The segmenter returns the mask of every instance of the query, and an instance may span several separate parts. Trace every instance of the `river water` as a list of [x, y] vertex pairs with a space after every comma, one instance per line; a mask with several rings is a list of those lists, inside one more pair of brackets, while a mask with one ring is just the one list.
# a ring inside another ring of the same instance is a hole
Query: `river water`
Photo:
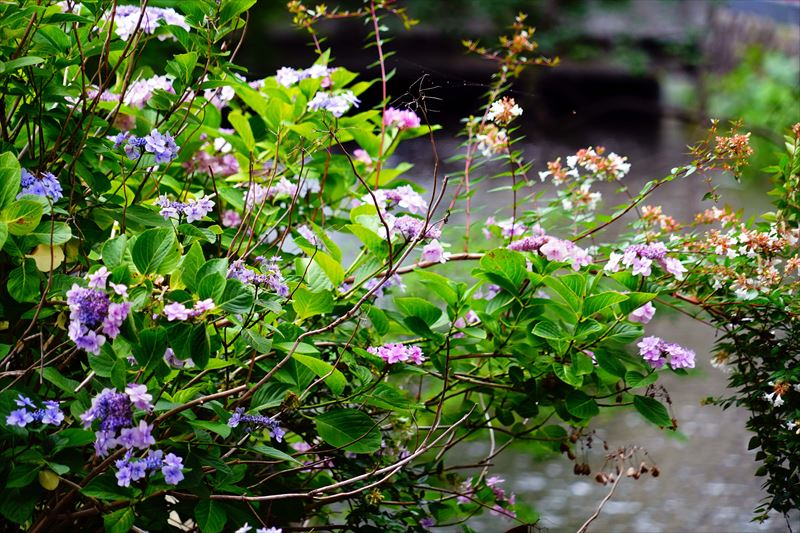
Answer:
[[[682, 315], [661, 310], [647, 328], [648, 334], [661, 336], [697, 351], [697, 368], [684, 378], [666, 373], [661, 381], [670, 393], [680, 435], [660, 430], [646, 422], [633, 410], [599, 418], [591, 427], [612, 449], [633, 445], [643, 447], [662, 472], [658, 478], [643, 476], [638, 480], [624, 478], [589, 531], [596, 532], [723, 532], [788, 531], [787, 523], [781, 515], [762, 523], [751, 523], [752, 511], [766, 495], [754, 473], [758, 465], [754, 461], [755, 451], [746, 450], [750, 435], [744, 426], [748, 414], [742, 409], [701, 406], [701, 399], [725, 393], [726, 375], [710, 365], [709, 359], [715, 336], [713, 329]], [[541, 514], [540, 528], [550, 532], [576, 531], [607, 493], [609, 489], [595, 482], [592, 476], [573, 476], [571, 463], [564, 455], [543, 460], [513, 446], [495, 460], [489, 475], [498, 475], [506, 480], [504, 487]], [[529, 136], [522, 147], [538, 161], [533, 170], [545, 170], [545, 161], [574, 153], [579, 147], [602, 144], [609, 150], [628, 156], [633, 168], [626, 179], [634, 193], [648, 180], [666, 175], [671, 168], [688, 160], [686, 147], [703, 133], [675, 121], [661, 120], [655, 130], [627, 134], [595, 127], [573, 129], [565, 135]], [[712, 205], [701, 200], [707, 189], [698, 176], [663, 187], [649, 203], [662, 204], [665, 212], [684, 222], [692, 221], [693, 214]], [[766, 210], [768, 183], [752, 183], [742, 187], [729, 178], [717, 179], [724, 202], [751, 215]], [[397, 158], [417, 162], [411, 177], [426, 186], [432, 170], [429, 144], [420, 141], [402, 149]], [[478, 531], [492, 533], [515, 527], [518, 523], [486, 513], [468, 522]], [[510, 192], [479, 196], [476, 207], [483, 210], [475, 218], [479, 221], [509, 203]], [[478, 461], [487, 455], [488, 442], [482, 440], [463, 445], [458, 462]], [[596, 445], [587, 460], [596, 473], [604, 461], [602, 446]], [[456, 145], [445, 141], [438, 144], [441, 156], [453, 155]], [[456, 213], [452, 218], [454, 244], [464, 217]], [[506, 184], [494, 181], [480, 186], [485, 190]], [[454, 171], [459, 167], [446, 165], [444, 171]], [[607, 205], [614, 205], [613, 199], [607, 198]]]

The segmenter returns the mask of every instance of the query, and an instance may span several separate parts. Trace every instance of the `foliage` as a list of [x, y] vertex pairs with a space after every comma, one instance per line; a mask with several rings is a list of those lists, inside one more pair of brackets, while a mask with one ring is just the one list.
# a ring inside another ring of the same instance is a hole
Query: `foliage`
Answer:
[[[412, 166], [393, 157], [399, 143], [436, 132], [424, 109], [390, 108], [383, 18], [393, 15], [412, 23], [392, 2], [368, 2], [352, 12], [289, 5], [297, 24], [310, 32], [319, 56], [315, 65], [248, 82], [234, 60], [251, 0], [181, 2], [178, 11], [100, 1], [44, 3], [31, 0], [0, 5], [0, 140], [0, 240], [3, 269], [0, 395], [3, 500], [0, 515], [29, 530], [71, 524], [84, 528], [161, 531], [190, 519], [202, 532], [296, 524], [404, 531], [462, 522], [486, 509], [521, 523], [536, 523], [536, 512], [503, 490], [497, 477], [488, 475], [491, 459], [514, 441], [528, 441], [575, 459], [574, 448], [592, 437], [589, 426], [601, 412], [632, 408], [658, 427], [676, 428], [658, 374], [694, 367], [694, 351], [643, 333], [657, 302], [673, 304], [683, 290], [710, 282], [714, 274], [697, 271], [704, 255], [646, 226], [670, 227], [670, 219], [653, 208], [621, 239], [603, 245], [597, 238], [661, 186], [720, 165], [737, 171], [746, 152], [746, 136], [721, 137], [692, 164], [650, 183], [612, 214], [601, 213], [597, 181], [621, 184], [630, 167], [625, 158], [596, 147], [551, 163], [539, 176], [558, 186], [556, 196], [542, 198], [514, 141], [519, 106], [501, 94], [525, 66], [556, 63], [536, 56], [532, 33], [521, 15], [496, 49], [471, 43], [470, 49], [499, 64], [483, 113], [466, 119], [462, 174], [445, 178], [433, 175], [430, 196], [408, 178]], [[331, 64], [329, 51], [320, 48], [316, 21], [347, 17], [362, 18], [370, 29], [381, 78], [370, 80]], [[477, 184], [502, 177], [513, 201], [509, 220], [486, 220], [483, 239], [470, 238]], [[475, 465], [462, 465], [452, 452], [461, 441], [490, 438], [492, 453]], [[466, 227], [463, 252], [445, 252], [446, 224], [462, 205]], [[156, 71], [136, 63], [143, 49], [176, 46], [182, 48]], [[360, 94], [377, 82], [385, 97], [375, 108], [361, 108]], [[637, 464], [633, 478], [654, 470], [623, 449], [612, 454]], [[403, 294], [403, 277], [414, 276], [420, 289]], [[619, 482], [620, 470], [597, 476], [600, 483]], [[473, 267], [464, 281], [451, 274], [467, 262]], [[575, 463], [576, 473], [588, 474], [588, 465]], [[447, 216], [437, 209], [449, 194]]]

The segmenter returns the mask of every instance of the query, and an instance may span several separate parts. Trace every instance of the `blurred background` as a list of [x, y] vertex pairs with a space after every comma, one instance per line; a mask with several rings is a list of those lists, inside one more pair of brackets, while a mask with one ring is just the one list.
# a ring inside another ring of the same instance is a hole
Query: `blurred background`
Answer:
[[[436, 141], [442, 159], [457, 153], [462, 117], [478, 112], [495, 65], [466, 54], [461, 39], [477, 39], [491, 47], [520, 10], [527, 13], [542, 55], [562, 58], [558, 68], [532, 68], [515, 82], [510, 93], [524, 109], [519, 132], [526, 138], [519, 145], [534, 162], [533, 171], [544, 170], [546, 162], [593, 144], [629, 157], [633, 167], [626, 181], [635, 192], [648, 180], [668, 174], [670, 169], [689, 160], [687, 147], [701, 138], [710, 118], [744, 120], [744, 131], [751, 131], [755, 156], [741, 183], [723, 175], [716, 178], [723, 202], [752, 216], [768, 209], [769, 177], [760, 171], [781, 151], [781, 131], [800, 121], [800, 0], [404, 0], [410, 16], [422, 22], [407, 32], [390, 20], [393, 54], [386, 62], [396, 72], [389, 85], [395, 106], [425, 104], [431, 120], [444, 126]], [[647, 331], [698, 351], [698, 367], [690, 378], [666, 380], [681, 431], [672, 434], [649, 426], [634, 413], [608, 419], [596, 436], [613, 446], [640, 444], [661, 469], [661, 477], [624, 482], [593, 526], [593, 532], [714, 532], [787, 531], [789, 524], [780, 516], [763, 523], [751, 523], [752, 511], [763, 497], [752, 451], [747, 451], [746, 412], [700, 405], [704, 398], [725, 393], [726, 376], [708, 362], [715, 333], [701, 324], [662, 310]], [[541, 457], [535, 446], [516, 447], [498, 459], [491, 473], [501, 475], [522, 505], [530, 505], [542, 514], [541, 527], [551, 531], [575, 531], [608, 491], [588, 478], [572, 476], [570, 463], [563, 457]], [[316, 58], [306, 33], [293, 28], [282, 1], [262, 0], [255, 5], [239, 59], [255, 78], [271, 75], [281, 66], [308, 67]], [[320, 24], [319, 29], [338, 66], [376, 77], [374, 48], [364, 48], [368, 31], [359, 20]], [[701, 200], [708, 189], [701, 181], [686, 180], [665, 189], [650, 202], [663, 205], [664, 212], [685, 223], [712, 203]], [[431, 180], [433, 160], [429, 141], [422, 139], [404, 144], [394, 157], [416, 164], [408, 178], [424, 185]], [[503, 531], [514, 524], [488, 514], [469, 522], [477, 531]], [[507, 194], [477, 205], [478, 218], [500, 212], [510, 202]], [[479, 460], [489, 444], [476, 441], [464, 447], [464, 454]], [[586, 458], [595, 470], [602, 465], [602, 449], [588, 450]], [[379, 103], [377, 89], [364, 95], [362, 109]], [[329, 2], [329, 6], [360, 7], [361, 0]], [[459, 163], [445, 164], [444, 173], [458, 171]], [[606, 191], [606, 206], [614, 205], [613, 191]], [[486, 181], [485, 190], [506, 184]]]

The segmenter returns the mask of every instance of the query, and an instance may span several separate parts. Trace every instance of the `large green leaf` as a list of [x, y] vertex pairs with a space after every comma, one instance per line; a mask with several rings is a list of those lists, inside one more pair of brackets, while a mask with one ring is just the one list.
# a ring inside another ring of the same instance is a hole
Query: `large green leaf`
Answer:
[[441, 309], [422, 298], [414, 297], [398, 297], [393, 300], [398, 308], [405, 316], [416, 317], [422, 320], [429, 327], [433, 325], [441, 317], [442, 313]]
[[167, 228], [151, 229], [144, 232], [138, 237], [132, 248], [132, 259], [138, 271], [143, 274], [161, 273], [166, 274], [171, 273], [171, 269], [165, 267], [176, 267], [179, 256], [176, 247], [175, 235], [172, 230]]
[[327, 362], [312, 356], [304, 355], [295, 352], [292, 356], [295, 360], [307, 367], [319, 377], [325, 376], [325, 382], [334, 394], [339, 395], [342, 393], [347, 383], [345, 376], [339, 370], [334, 368], [331, 364]]
[[318, 434], [329, 445], [356, 453], [372, 453], [380, 449], [381, 441], [381, 435], [376, 423], [366, 413], [353, 409], [337, 409], [322, 414], [316, 417], [315, 423]]
[[618, 292], [610, 291], [593, 295], [586, 298], [583, 304], [583, 310], [582, 312], [584, 316], [590, 316], [603, 310], [615, 304], [628, 300], [628, 296]]
[[672, 420], [663, 404], [654, 398], [638, 395], [634, 395], [633, 404], [636, 410], [647, 420], [660, 427], [672, 427]]
[[40, 285], [39, 272], [33, 259], [26, 259], [23, 265], [11, 271], [8, 278], [7, 289], [12, 298], [18, 302], [34, 302], [40, 297]]
[[599, 414], [599, 408], [595, 400], [579, 390], [573, 390], [568, 393], [566, 397], [565, 403], [567, 411], [574, 416], [583, 419], [591, 418]]
[[292, 305], [299, 319], [303, 319], [322, 314], [330, 313], [333, 309], [334, 303], [332, 294], [328, 291], [324, 291], [315, 293], [302, 287], [294, 292]]
[[43, 214], [43, 207], [41, 203], [34, 200], [23, 198], [5, 208], [0, 215], [0, 219], [8, 224], [8, 232], [13, 235], [20, 236], [29, 234], [38, 226]]
[[12, 152], [6, 152], [0, 155], [0, 210], [4, 209], [14, 201], [20, 189], [21, 169], [16, 157]]
[[70, 227], [64, 222], [53, 222], [46, 220], [40, 223], [29, 235], [36, 238], [39, 243], [47, 245], [58, 245], [63, 244], [70, 240], [72, 236]]
[[127, 533], [133, 525], [135, 520], [135, 515], [133, 510], [130, 506], [104, 515], [103, 518], [105, 530], [108, 533]]
[[222, 531], [227, 521], [227, 516], [224, 507], [219, 503], [209, 499], [200, 500], [195, 508], [195, 519], [202, 533], [218, 533]]
[[508, 290], [513, 293], [517, 292], [521, 284], [527, 278], [527, 269], [525, 259], [523, 255], [517, 252], [503, 248], [498, 248], [487, 253], [481, 258], [480, 263], [481, 268], [487, 273], [497, 277], [494, 281]]

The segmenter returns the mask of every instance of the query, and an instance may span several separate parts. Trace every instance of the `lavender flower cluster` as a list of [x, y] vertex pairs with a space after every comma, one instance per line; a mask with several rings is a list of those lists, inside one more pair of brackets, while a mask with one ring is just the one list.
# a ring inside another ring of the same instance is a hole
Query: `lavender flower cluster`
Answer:
[[[114, 389], [105, 388], [93, 398], [91, 407], [80, 416], [86, 430], [98, 421], [98, 429], [95, 433], [95, 452], [98, 457], [106, 457], [111, 450], [121, 446], [128, 450], [122, 459], [115, 461], [117, 484], [124, 487], [157, 471], [161, 471], [167, 483], [175, 485], [183, 479], [183, 466], [181, 458], [171, 453], [164, 456], [162, 451], [149, 449], [156, 442], [152, 434], [153, 425], [139, 419], [139, 424], [134, 424], [134, 408], [148, 413], [153, 409], [152, 396], [148, 393], [146, 385], [129, 384], [122, 393]], [[133, 449], [148, 450], [147, 456], [140, 459], [133, 459]]]
[[266, 199], [273, 199], [281, 196], [294, 197], [294, 196], [303, 197], [310, 193], [318, 193], [320, 190], [320, 184], [318, 180], [313, 178], [304, 179], [299, 186], [285, 177], [281, 177], [276, 183], [265, 186], [257, 183], [250, 184], [245, 194], [245, 206], [249, 209], [253, 209], [263, 204]]
[[417, 346], [408, 346], [398, 343], [389, 343], [378, 347], [370, 347], [366, 350], [372, 354], [376, 355], [383, 359], [388, 364], [394, 364], [400, 362], [410, 362], [420, 366], [425, 360], [422, 350]]
[[56, 202], [63, 197], [63, 190], [56, 176], [49, 172], [45, 172], [37, 177], [24, 168], [22, 168], [20, 182], [21, 190], [16, 199], [19, 199], [25, 195], [34, 195], [49, 198], [54, 202]]
[[402, 110], [390, 107], [385, 110], [383, 120], [383, 124], [388, 127], [394, 127], [402, 131], [411, 128], [419, 127], [421, 123], [420, 117], [413, 111], [408, 109]]
[[44, 424], [59, 426], [64, 419], [64, 415], [60, 409], [59, 402], [47, 400], [43, 402], [43, 408], [37, 408], [32, 400], [19, 393], [15, 403], [19, 408], [10, 412], [6, 419], [6, 424], [10, 426], [24, 427], [34, 422], [38, 422]]
[[[122, 100], [124, 104], [141, 109], [143, 109], [147, 103], [152, 97], [154, 92], [159, 89], [174, 94], [173, 80], [170, 77], [162, 75], [157, 75], [150, 78], [145, 78], [139, 79], [130, 84]], [[117, 95], [115, 99], [119, 99]]]
[[438, 227], [431, 225], [426, 226], [426, 220], [406, 215], [394, 218], [392, 227], [394, 232], [409, 241], [419, 239], [425, 228], [424, 237], [426, 239], [437, 239], [441, 237], [441, 231]]
[[[88, 287], [82, 287], [76, 283], [72, 285], [71, 289], [66, 293], [68, 305], [70, 309], [70, 323], [68, 329], [68, 334], [71, 340], [75, 342], [77, 347], [97, 356], [107, 337], [113, 339], [120, 333], [120, 327], [127, 317], [131, 308], [131, 303], [126, 301], [118, 302], [112, 302], [109, 295], [105, 289], [110, 272], [104, 266], [93, 273], [86, 276]], [[127, 298], [127, 286], [110, 282], [110, 286], [117, 296]], [[100, 328], [101, 334], [96, 329]]]
[[181, 215], [186, 216], [187, 223], [191, 223], [202, 219], [212, 211], [215, 203], [212, 199], [214, 194], [208, 196], [204, 195], [196, 199], [191, 199], [185, 203], [174, 201], [170, 201], [167, 195], [161, 195], [155, 204], [161, 208], [159, 212], [164, 219], [179, 219]]
[[632, 274], [646, 277], [652, 274], [652, 267], [654, 263], [658, 265], [667, 272], [675, 276], [678, 280], [682, 280], [686, 269], [679, 259], [668, 257], [666, 246], [660, 242], [649, 244], [640, 244], [628, 246], [622, 254], [612, 252], [604, 269], [610, 272], [618, 272], [621, 264], [632, 269]]
[[98, 421], [99, 427], [95, 434], [95, 451], [98, 456], [103, 457], [107, 455], [109, 451], [121, 445], [128, 449], [136, 448], [145, 449], [156, 442], [151, 433], [153, 427], [141, 419], [138, 425], [134, 427], [133, 412], [134, 407], [149, 412], [152, 408], [152, 396], [148, 393], [146, 385], [129, 384], [123, 393], [118, 392], [114, 389], [106, 388], [93, 398], [91, 407], [80, 416], [86, 430], [92, 426], [93, 422]]
[[165, 456], [161, 450], [149, 450], [146, 457], [138, 459], [133, 459], [131, 450], [127, 452], [123, 458], [115, 461], [115, 465], [118, 470], [116, 474], [117, 484], [122, 487], [129, 487], [132, 481], [137, 481], [144, 478], [148, 475], [160, 470], [167, 484], [176, 485], [184, 479], [182, 458], [170, 452]]
[[644, 338], [637, 345], [640, 349], [640, 355], [655, 369], [661, 368], [668, 362], [673, 369], [684, 368], [694, 368], [695, 364], [695, 352], [673, 343], [668, 343], [656, 336], [649, 336]]
[[543, 256], [550, 261], [567, 262], [571, 263], [572, 269], [576, 271], [582, 267], [590, 264], [592, 259], [588, 252], [573, 243], [573, 242], [546, 235], [538, 226], [534, 228], [535, 234], [532, 236], [527, 236], [508, 245], [509, 250], [521, 251], [536, 252]]
[[426, 200], [409, 185], [405, 185], [392, 189], [376, 189], [370, 194], [363, 195], [359, 202], [362, 204], [375, 205], [374, 197], [377, 202], [377, 206], [382, 212], [388, 208], [398, 207], [405, 210], [413, 214], [422, 213], [426, 211], [428, 207]]
[[295, 69], [288, 67], [282, 67], [277, 71], [275, 76], [278, 83], [288, 88], [302, 80], [307, 79], [316, 79], [323, 78], [322, 87], [326, 88], [330, 86], [329, 76], [335, 69], [320, 65], [313, 65], [306, 69]]
[[[171, 8], [146, 7], [142, 8], [136, 5], [119, 5], [114, 13], [115, 33], [125, 42], [135, 33], [141, 17], [141, 24], [138, 29], [146, 34], [153, 35], [161, 23], [180, 27], [187, 31], [191, 30], [184, 17]], [[106, 20], [111, 20], [111, 11], [105, 15]], [[167, 36], [161, 35], [158, 40], [165, 40]]]
[[177, 157], [180, 147], [175, 143], [174, 139], [169, 132], [162, 134], [155, 128], [149, 134], [143, 137], [130, 136], [128, 132], [123, 132], [113, 137], [114, 145], [114, 149], [118, 149], [124, 145], [124, 150], [127, 156], [131, 160], [137, 160], [144, 152], [153, 154], [156, 164], [168, 163]]
[[260, 257], [256, 259], [262, 266], [262, 272], [258, 272], [251, 269], [246, 266], [243, 260], [235, 260], [230, 266], [228, 270], [228, 278], [236, 279], [244, 283], [259, 286], [265, 286], [280, 296], [285, 297], [289, 295], [289, 290], [278, 265], [279, 257], [273, 257], [268, 261]]
[[179, 302], [175, 302], [165, 305], [163, 310], [167, 320], [171, 322], [177, 320], [182, 321], [197, 317], [215, 308], [215, 304], [211, 298], [198, 301], [192, 307], [188, 307], [184, 304]]
[[277, 442], [281, 442], [286, 432], [281, 428], [276, 420], [270, 417], [260, 415], [246, 414], [242, 407], [236, 409], [228, 421], [228, 427], [235, 428], [242, 424], [248, 433], [256, 429], [267, 429], [271, 437], [275, 439]]
[[359, 107], [360, 101], [352, 91], [347, 90], [336, 93], [325, 91], [318, 91], [311, 100], [307, 104], [308, 109], [312, 111], [324, 110], [328, 111], [336, 117], [341, 117], [352, 107]]

